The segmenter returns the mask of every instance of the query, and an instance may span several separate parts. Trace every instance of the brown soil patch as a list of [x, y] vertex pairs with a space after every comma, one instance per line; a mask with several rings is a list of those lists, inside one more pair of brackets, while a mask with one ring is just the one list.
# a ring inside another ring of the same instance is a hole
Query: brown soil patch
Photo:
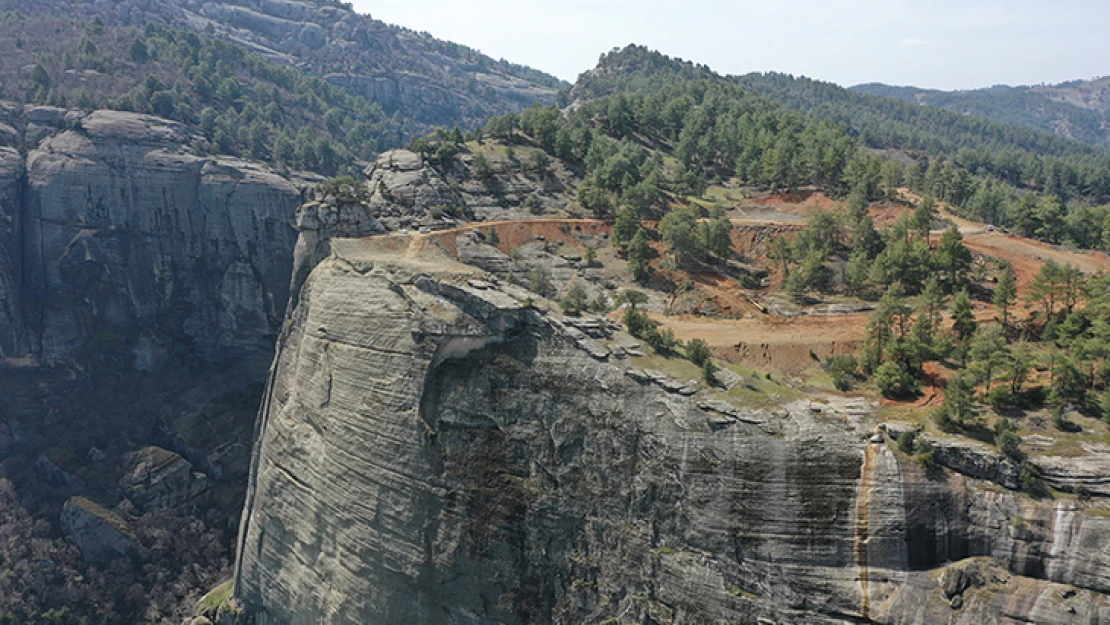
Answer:
[[1070, 264], [1075, 266], [1085, 273], [1092, 274], [1101, 270], [1110, 270], [1110, 256], [1100, 252], [1073, 252], [1057, 249], [1046, 243], [996, 232], [983, 231], [979, 230], [965, 234], [964, 244], [974, 251], [1003, 258], [1010, 262], [1013, 266], [1019, 289], [1023, 290], [1029, 287], [1045, 261], [1050, 259], [1062, 265]]
[[743, 208], [763, 209], [803, 216], [807, 216], [818, 210], [829, 210], [839, 207], [840, 203], [830, 198], [822, 192], [814, 190], [797, 190], [788, 192], [771, 194], [751, 201], [745, 204]]
[[717, 320], [686, 316], [668, 316], [652, 313], [652, 318], [673, 330], [677, 338], [686, 341], [697, 337], [707, 341], [717, 355], [724, 360], [762, 370], [771, 370], [789, 374], [798, 374], [817, 365], [819, 361], [834, 355], [854, 353], [864, 337], [867, 317], [863, 315], [849, 315], [834, 317], [807, 316], [787, 319], [767, 316], [734, 320]]
[[578, 248], [583, 248], [574, 236], [579, 235], [611, 235], [612, 226], [604, 221], [591, 219], [556, 219], [540, 219], [480, 222], [446, 230], [442, 230], [419, 236], [436, 239], [457, 258], [458, 252], [456, 237], [462, 233], [475, 230], [480, 230], [488, 234], [490, 227], [496, 228], [500, 242], [497, 246], [501, 251], [508, 253], [514, 248], [542, 237], [546, 240]]

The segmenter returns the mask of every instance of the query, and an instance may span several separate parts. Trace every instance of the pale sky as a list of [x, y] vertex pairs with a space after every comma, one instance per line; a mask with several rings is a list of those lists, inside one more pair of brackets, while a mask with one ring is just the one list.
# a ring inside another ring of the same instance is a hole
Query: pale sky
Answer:
[[708, 65], [720, 73], [739, 74], [755, 71], [777, 71], [821, 79], [848, 86], [868, 81], [942, 89], [967, 89], [994, 85], [1051, 83], [1110, 75], [1110, 3], [1105, 0], [928, 1], [888, 0], [608, 0], [353, 0], [357, 12], [475, 48], [493, 57], [529, 65], [573, 82], [578, 74], [595, 66], [600, 53], [635, 42], [668, 54]]

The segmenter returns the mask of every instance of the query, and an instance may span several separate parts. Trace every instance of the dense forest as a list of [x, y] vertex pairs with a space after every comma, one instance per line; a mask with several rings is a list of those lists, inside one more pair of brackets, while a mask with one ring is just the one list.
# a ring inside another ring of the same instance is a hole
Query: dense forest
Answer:
[[900, 99], [988, 119], [1008, 125], [1023, 127], [1065, 136], [1103, 149], [1110, 148], [1110, 135], [1105, 126], [1108, 120], [1106, 113], [1078, 106], [1051, 96], [1057, 91], [1078, 86], [1067, 84], [1041, 88], [1000, 86], [964, 91], [947, 91], [891, 86], [879, 83], [869, 83], [851, 87], [852, 91]]
[[204, 152], [237, 155], [331, 175], [352, 168], [356, 159], [367, 159], [376, 152], [402, 143], [406, 124], [400, 116], [387, 116], [380, 106], [323, 81], [278, 64], [229, 41], [151, 24], [142, 30], [107, 28], [97, 22], [82, 24], [74, 20], [54, 19], [29, 20], [14, 12], [0, 16], [0, 54], [6, 58], [0, 89], [1, 99], [84, 109], [104, 108], [146, 113], [180, 121], [200, 129], [205, 139], [194, 146]]
[[[549, 154], [582, 162], [586, 176], [579, 194], [581, 202], [603, 214], [631, 205], [644, 209], [640, 198], [659, 199], [653, 191], [664, 178], [678, 195], [699, 195], [706, 185], [735, 177], [741, 184], [768, 190], [815, 186], [841, 198], [854, 192], [871, 201], [902, 187], [953, 205], [963, 216], [1015, 229], [1025, 236], [1081, 248], [1101, 248], [1109, 244], [1106, 201], [1110, 192], [1110, 154], [1064, 138], [886, 98], [851, 92], [831, 84], [781, 75], [749, 75], [734, 80], [716, 75], [704, 67], [666, 57], [641, 47], [633, 46], [602, 56], [600, 65], [561, 98], [575, 106], [564, 118], [551, 109], [534, 109], [519, 117], [519, 123]], [[517, 122], [515, 117], [495, 120], [488, 127], [494, 135]], [[662, 174], [660, 153], [677, 159], [679, 167]]]

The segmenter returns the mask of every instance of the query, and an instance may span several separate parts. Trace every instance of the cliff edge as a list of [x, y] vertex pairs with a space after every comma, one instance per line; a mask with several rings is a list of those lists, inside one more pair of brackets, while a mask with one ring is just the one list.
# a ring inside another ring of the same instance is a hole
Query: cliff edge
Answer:
[[236, 594], [251, 622], [272, 625], [329, 624], [732, 623], [1107, 623], [1105, 550], [1110, 519], [1085, 516], [1066, 501], [1041, 503], [959, 474], [931, 473], [903, 460], [866, 423], [874, 407], [850, 398], [829, 397], [818, 411], [807, 399], [768, 411], [705, 400], [629, 367], [610, 346], [629, 337], [606, 330], [593, 339], [543, 306], [535, 295], [456, 262], [428, 236], [392, 236], [330, 240], [330, 254], [313, 267], [291, 309], [262, 406], [236, 565]]

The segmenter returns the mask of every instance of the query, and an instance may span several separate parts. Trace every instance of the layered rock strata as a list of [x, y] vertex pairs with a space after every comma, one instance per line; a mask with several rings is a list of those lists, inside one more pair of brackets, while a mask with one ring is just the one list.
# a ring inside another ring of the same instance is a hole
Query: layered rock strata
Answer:
[[927, 473], [893, 453], [887, 439], [861, 426], [868, 408], [842, 401], [817, 411], [805, 400], [769, 412], [689, 395], [630, 369], [598, 340], [529, 305], [532, 295], [453, 261], [423, 237], [330, 240], [330, 252], [304, 280], [281, 341], [261, 412], [236, 566], [236, 592], [252, 622], [270, 625], [340, 624], [819, 623], [1107, 623], [1109, 521], [1067, 501], [1042, 503], [960, 474]]

